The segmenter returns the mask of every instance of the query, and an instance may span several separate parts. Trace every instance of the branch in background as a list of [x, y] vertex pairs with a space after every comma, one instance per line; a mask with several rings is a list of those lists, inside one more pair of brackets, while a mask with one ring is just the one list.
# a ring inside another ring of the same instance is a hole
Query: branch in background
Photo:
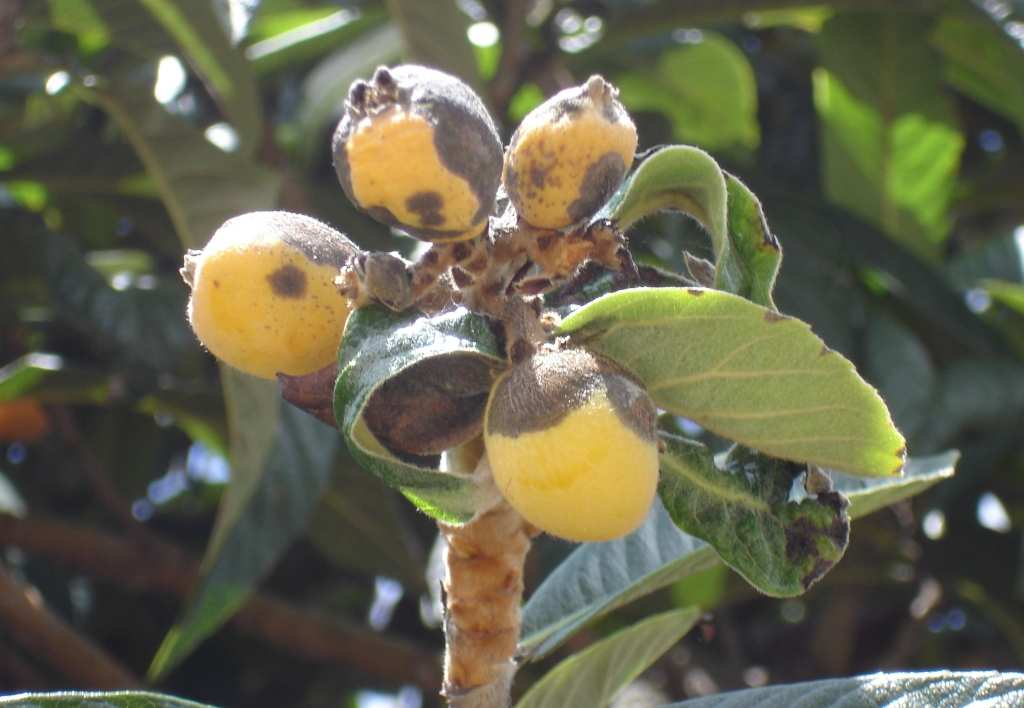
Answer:
[[55, 687], [9, 643], [0, 641], [0, 691], [40, 691]]
[[[369, 674], [396, 683], [412, 684], [434, 692], [441, 681], [438, 655], [430, 650], [365, 629], [346, 625], [331, 616], [298, 608], [264, 593], [254, 593], [231, 621], [238, 630], [283, 648], [300, 658], [363, 670]], [[71, 566], [84, 573], [128, 587], [187, 598], [199, 578], [199, 564], [178, 549], [163, 542], [157, 544], [125, 540], [88, 528], [51, 520], [26, 519], [0, 514], [0, 546], [11, 545]]]
[[0, 567], [0, 623], [9, 637], [20, 646], [58, 671], [76, 687], [102, 689], [119, 689], [139, 687], [143, 683], [126, 668], [93, 643], [83, 637], [49, 610], [45, 606], [35, 590], [25, 587]]
[[503, 12], [500, 29], [502, 44], [502, 51], [495, 75], [489, 88], [491, 103], [500, 116], [504, 116], [507, 111], [508, 102], [521, 84], [523, 66], [525, 57], [524, 33], [529, 0], [508, 0], [502, 4]]

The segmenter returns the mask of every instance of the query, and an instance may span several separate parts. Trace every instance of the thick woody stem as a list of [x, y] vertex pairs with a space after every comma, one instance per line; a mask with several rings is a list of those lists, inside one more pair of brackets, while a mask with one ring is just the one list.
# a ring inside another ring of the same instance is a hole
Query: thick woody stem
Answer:
[[453, 708], [503, 708], [509, 704], [510, 688], [515, 669], [513, 658], [520, 632], [520, 608], [523, 589], [523, 567], [534, 530], [509, 505], [502, 503], [462, 527], [440, 525], [448, 544], [444, 588], [446, 594], [445, 625], [446, 644], [444, 694]]

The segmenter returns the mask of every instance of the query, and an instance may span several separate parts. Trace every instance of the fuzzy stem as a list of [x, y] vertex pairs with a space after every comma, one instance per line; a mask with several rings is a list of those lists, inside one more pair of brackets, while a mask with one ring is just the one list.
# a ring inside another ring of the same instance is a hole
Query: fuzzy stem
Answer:
[[452, 708], [503, 708], [509, 704], [511, 683], [516, 668], [513, 658], [520, 632], [520, 608], [523, 589], [523, 567], [534, 530], [506, 502], [502, 503], [461, 527], [440, 525], [448, 544], [445, 560], [445, 625], [446, 647], [443, 692]]

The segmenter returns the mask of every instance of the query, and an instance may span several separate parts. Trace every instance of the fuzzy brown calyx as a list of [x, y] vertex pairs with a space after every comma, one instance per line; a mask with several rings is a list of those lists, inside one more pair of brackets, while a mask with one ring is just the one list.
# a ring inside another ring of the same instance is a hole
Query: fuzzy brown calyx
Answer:
[[643, 439], [654, 440], [656, 410], [644, 388], [619, 366], [584, 349], [577, 348], [558, 351], [543, 351], [513, 368], [496, 384], [488, 416], [487, 433], [514, 438], [524, 433], [545, 430], [556, 426], [571, 412], [585, 406], [595, 393], [604, 392], [621, 422]]

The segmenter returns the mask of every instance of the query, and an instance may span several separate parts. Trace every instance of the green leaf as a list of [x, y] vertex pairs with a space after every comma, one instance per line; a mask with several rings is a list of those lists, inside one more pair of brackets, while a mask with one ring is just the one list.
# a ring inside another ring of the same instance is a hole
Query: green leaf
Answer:
[[1015, 123], [1020, 131], [1024, 132], [1024, 58], [1019, 45], [990, 18], [957, 13], [942, 16], [929, 40], [942, 54], [945, 79], [953, 86], [989, 109], [1004, 116]]
[[[526, 660], [536, 660], [548, 654], [587, 624], [633, 601], [712, 566], [719, 561], [710, 545], [679, 530], [657, 500], [645, 521], [635, 532], [612, 542], [581, 544], [543, 581], [524, 606], [519, 651]], [[850, 518], [859, 518], [881, 507], [919, 493], [953, 474], [957, 453], [948, 453], [934, 457], [909, 460], [902, 477], [875, 479], [852, 478], [833, 473], [836, 488], [850, 499]]]
[[956, 464], [960, 457], [960, 452], [954, 450], [926, 457], [913, 457], [908, 460], [902, 477], [886, 479], [869, 479], [847, 475], [837, 472], [831, 473], [835, 489], [850, 499], [849, 515], [854, 519], [861, 518], [904, 499], [911, 497], [946, 479], [953, 477]]
[[120, 359], [164, 371], [179, 369], [186, 357], [199, 355], [199, 348], [183, 316], [186, 299], [185, 288], [179, 279], [158, 281], [152, 289], [131, 287], [121, 290], [114, 289], [100, 272], [91, 267], [70, 237], [52, 232], [34, 220], [25, 222], [13, 221], [16, 228], [8, 238], [24, 257], [18, 261], [21, 271], [39, 272], [45, 279], [55, 315], [73, 328], [97, 341], [98, 348], [113, 352]]
[[68, 366], [63, 358], [55, 353], [32, 352], [17, 359], [0, 368], [0, 402], [25, 397], [35, 398], [44, 403], [72, 404], [83, 403], [101, 403], [110, 396], [110, 383], [107, 376], [101, 373]]
[[565, 706], [586, 706], [597, 708], [608, 706], [616, 693], [636, 678], [682, 638], [698, 620], [700, 613], [696, 608], [686, 608], [667, 612], [647, 618], [598, 642], [561, 662], [532, 687], [516, 704], [516, 708], [561, 708]]
[[770, 309], [776, 309], [772, 294], [782, 259], [782, 252], [778, 239], [770, 232], [760, 201], [742, 182], [729, 173], [725, 173], [727, 189], [727, 213], [730, 248], [725, 255], [729, 262], [718, 267], [737, 272], [739, 277], [731, 292]]
[[966, 430], [990, 428], [994, 429], [1005, 425], [1024, 412], [1024, 372], [1018, 359], [1000, 358], [973, 358], [959, 361], [940, 370], [935, 393], [929, 407], [930, 415], [919, 436], [924, 449], [936, 449], [954, 442], [956, 438]]
[[[425, 513], [448, 522], [464, 522], [495, 497], [493, 485], [470, 474], [439, 470], [440, 456], [397, 449], [395, 445], [421, 435], [409, 431], [428, 426], [448, 433], [449, 427], [466, 439], [450, 439], [444, 448], [453, 447], [478, 435], [492, 375], [505, 365], [498, 344], [485, 319], [462, 308], [429, 318], [414, 312], [394, 313], [378, 305], [358, 309], [348, 320], [339, 355], [340, 367], [335, 393], [335, 414], [352, 456], [363, 467], [403, 493]], [[373, 431], [374, 405], [380, 405], [381, 417], [398, 427], [390, 444], [381, 438], [386, 431], [379, 427]], [[400, 398], [373, 398], [378, 392]], [[394, 389], [384, 387], [394, 381]]]
[[229, 455], [226, 415], [219, 391], [189, 391], [180, 388], [160, 390], [142, 397], [136, 404], [137, 410], [152, 415], [170, 416], [174, 424], [186, 433], [193, 441], [201, 443], [210, 451], [225, 457]]
[[149, 176], [154, 182], [182, 242], [188, 248], [201, 248], [220, 225], [229, 218], [243, 213], [274, 208], [281, 178], [274, 172], [234, 154], [228, 154], [215, 147], [190, 125], [168, 113], [154, 100], [148, 83], [121, 77], [114, 77], [92, 88], [81, 90], [86, 98], [94, 102], [114, 118], [142, 161]]
[[[757, 183], [756, 190], [767, 203], [772, 205], [773, 227], [787, 245], [787, 265], [777, 283], [776, 296], [785, 311], [813, 323], [816, 330], [830, 346], [846, 353], [854, 353], [860, 334], [853, 324], [863, 318], [865, 295], [862, 288], [855, 287], [863, 270], [869, 267], [883, 274], [893, 283], [888, 296], [897, 299], [915, 321], [935, 330], [941, 338], [956, 342], [977, 355], [1008, 351], [992, 329], [967, 308], [961, 295], [950, 288], [948, 282], [940, 273], [870, 225], [841, 209], [823, 206], [820, 202], [805, 195], [776, 189], [767, 181]], [[1009, 244], [991, 259], [1017, 257]]]
[[971, 248], [966, 248], [943, 265], [948, 278], [957, 288], [965, 290], [979, 285], [979, 281], [989, 279], [1014, 283], [1024, 283], [1024, 231], [1014, 224], [999, 228], [982, 242]]
[[776, 457], [872, 476], [898, 475], [905, 455], [904, 442], [877, 393], [858, 376], [851, 363], [826, 347], [804, 322], [778, 314], [732, 294], [699, 288], [641, 288], [609, 294], [590, 303], [563, 320], [558, 331], [623, 365], [644, 383], [657, 406], [693, 420], [717, 434]]
[[231, 447], [232, 480], [227, 497], [221, 504], [215, 530], [204, 557], [201, 580], [179, 622], [166, 636], [148, 671], [152, 679], [166, 674], [242, 606], [255, 586], [271, 568], [282, 551], [306, 528], [307, 521], [329, 480], [339, 445], [337, 433], [308, 415], [280, 401], [274, 384], [234, 372], [224, 371], [229, 418], [233, 421]]
[[1024, 700], [1024, 674], [987, 671], [968, 672], [933, 671], [912, 673], [879, 673], [849, 678], [829, 679], [810, 682], [750, 689], [679, 702], [664, 708], [738, 708], [755, 705], [759, 708], [790, 708], [795, 705], [811, 705], [821, 707], [899, 705], [941, 706], [996, 705], [1003, 706], [1020, 705]]
[[823, 165], [825, 190], [832, 201], [863, 217], [920, 255], [936, 257], [949, 229], [948, 207], [965, 139], [957, 128], [951, 100], [942, 84], [941, 61], [927, 43], [928, 18], [911, 13], [861, 13], [838, 14], [826, 22], [819, 36], [823, 66], [814, 73], [815, 104], [823, 126]]
[[622, 101], [631, 111], [648, 110], [663, 113], [672, 120], [673, 137], [681, 142], [696, 144], [713, 151], [754, 150], [760, 139], [757, 117], [757, 89], [753, 70], [743, 52], [732, 42], [716, 32], [703, 31], [699, 40], [661, 52], [655, 66], [614, 77]]
[[180, 47], [184, 56], [203, 78], [238, 134], [240, 155], [251, 156], [259, 143], [262, 127], [262, 108], [255, 78], [243, 53], [232, 44], [214, 8], [214, 4], [208, 0], [141, 0], [141, 4], [159, 21]]
[[144, 691], [121, 691], [99, 692], [62, 691], [53, 693], [23, 693], [0, 697], [0, 706], [10, 706], [20, 708], [196, 708], [211, 708], [207, 705], [167, 695]]
[[710, 235], [716, 266], [715, 287], [732, 292], [770, 307], [774, 307], [771, 294], [782, 258], [780, 242], [771, 234], [758, 198], [737, 178], [722, 171], [710, 155], [691, 146], [670, 146], [659, 150], [644, 160], [594, 219], [612, 218], [624, 231], [641, 218], [665, 209], [675, 209], [690, 215], [703, 225]]
[[703, 225], [710, 235], [716, 264], [724, 264], [716, 271], [716, 286], [733, 292], [738, 286], [740, 277], [728, 257], [727, 185], [723, 172], [712, 157], [698, 148], [687, 146], [670, 146], [657, 151], [642, 162], [594, 218], [594, 221], [610, 217], [624, 232], [641, 219], [662, 210], [673, 209], [690, 215]]
[[308, 537], [322, 554], [341, 567], [375, 575], [384, 575], [399, 580], [405, 588], [413, 592], [425, 590], [423, 568], [425, 553], [402, 508], [403, 502], [392, 491], [358, 467], [346, 451], [341, 450], [329, 484], [311, 517]]
[[913, 330], [891, 316], [882, 308], [869, 310], [863, 346], [865, 357], [864, 368], [865, 376], [877, 386], [884, 400], [888, 402], [895, 423], [911, 443], [911, 448], [917, 451], [918, 433], [927, 426], [930, 417], [934, 415], [931, 405], [936, 389], [938, 376], [927, 348]]
[[109, 44], [111, 37], [110, 29], [89, 0], [49, 0], [50, 13], [55, 27], [63, 31], [71, 33], [77, 37], [80, 51], [86, 54], [94, 53], [103, 49]]
[[248, 39], [259, 39], [246, 48], [246, 57], [252, 62], [253, 70], [261, 74], [292, 68], [299, 64], [328, 54], [340, 47], [350, 48], [359, 42], [371, 29], [381, 25], [387, 18], [382, 11], [366, 7], [357, 12], [347, 9], [333, 10], [329, 7], [304, 9], [289, 9], [275, 12], [262, 8], [248, 34]]
[[710, 545], [678, 530], [660, 502], [656, 500], [644, 523], [633, 533], [615, 541], [581, 544], [543, 581], [524, 606], [518, 655], [529, 661], [543, 658], [586, 624], [634, 600], [715, 564], [717, 557]]
[[987, 291], [994, 301], [998, 302], [1021, 314], [1024, 314], [1024, 284], [1004, 281], [993, 279], [985, 279], [978, 284]]
[[770, 460], [742, 448], [734, 448], [719, 465], [705, 445], [663, 433], [661, 438], [666, 447], [661, 455], [660, 497], [675, 522], [681, 529], [710, 543], [724, 562], [760, 591], [770, 596], [784, 597], [802, 594], [834, 566], [844, 553], [849, 538], [849, 518], [846, 512], [847, 502], [838, 493], [826, 492], [793, 498], [792, 493], [802, 470], [796, 465]]

